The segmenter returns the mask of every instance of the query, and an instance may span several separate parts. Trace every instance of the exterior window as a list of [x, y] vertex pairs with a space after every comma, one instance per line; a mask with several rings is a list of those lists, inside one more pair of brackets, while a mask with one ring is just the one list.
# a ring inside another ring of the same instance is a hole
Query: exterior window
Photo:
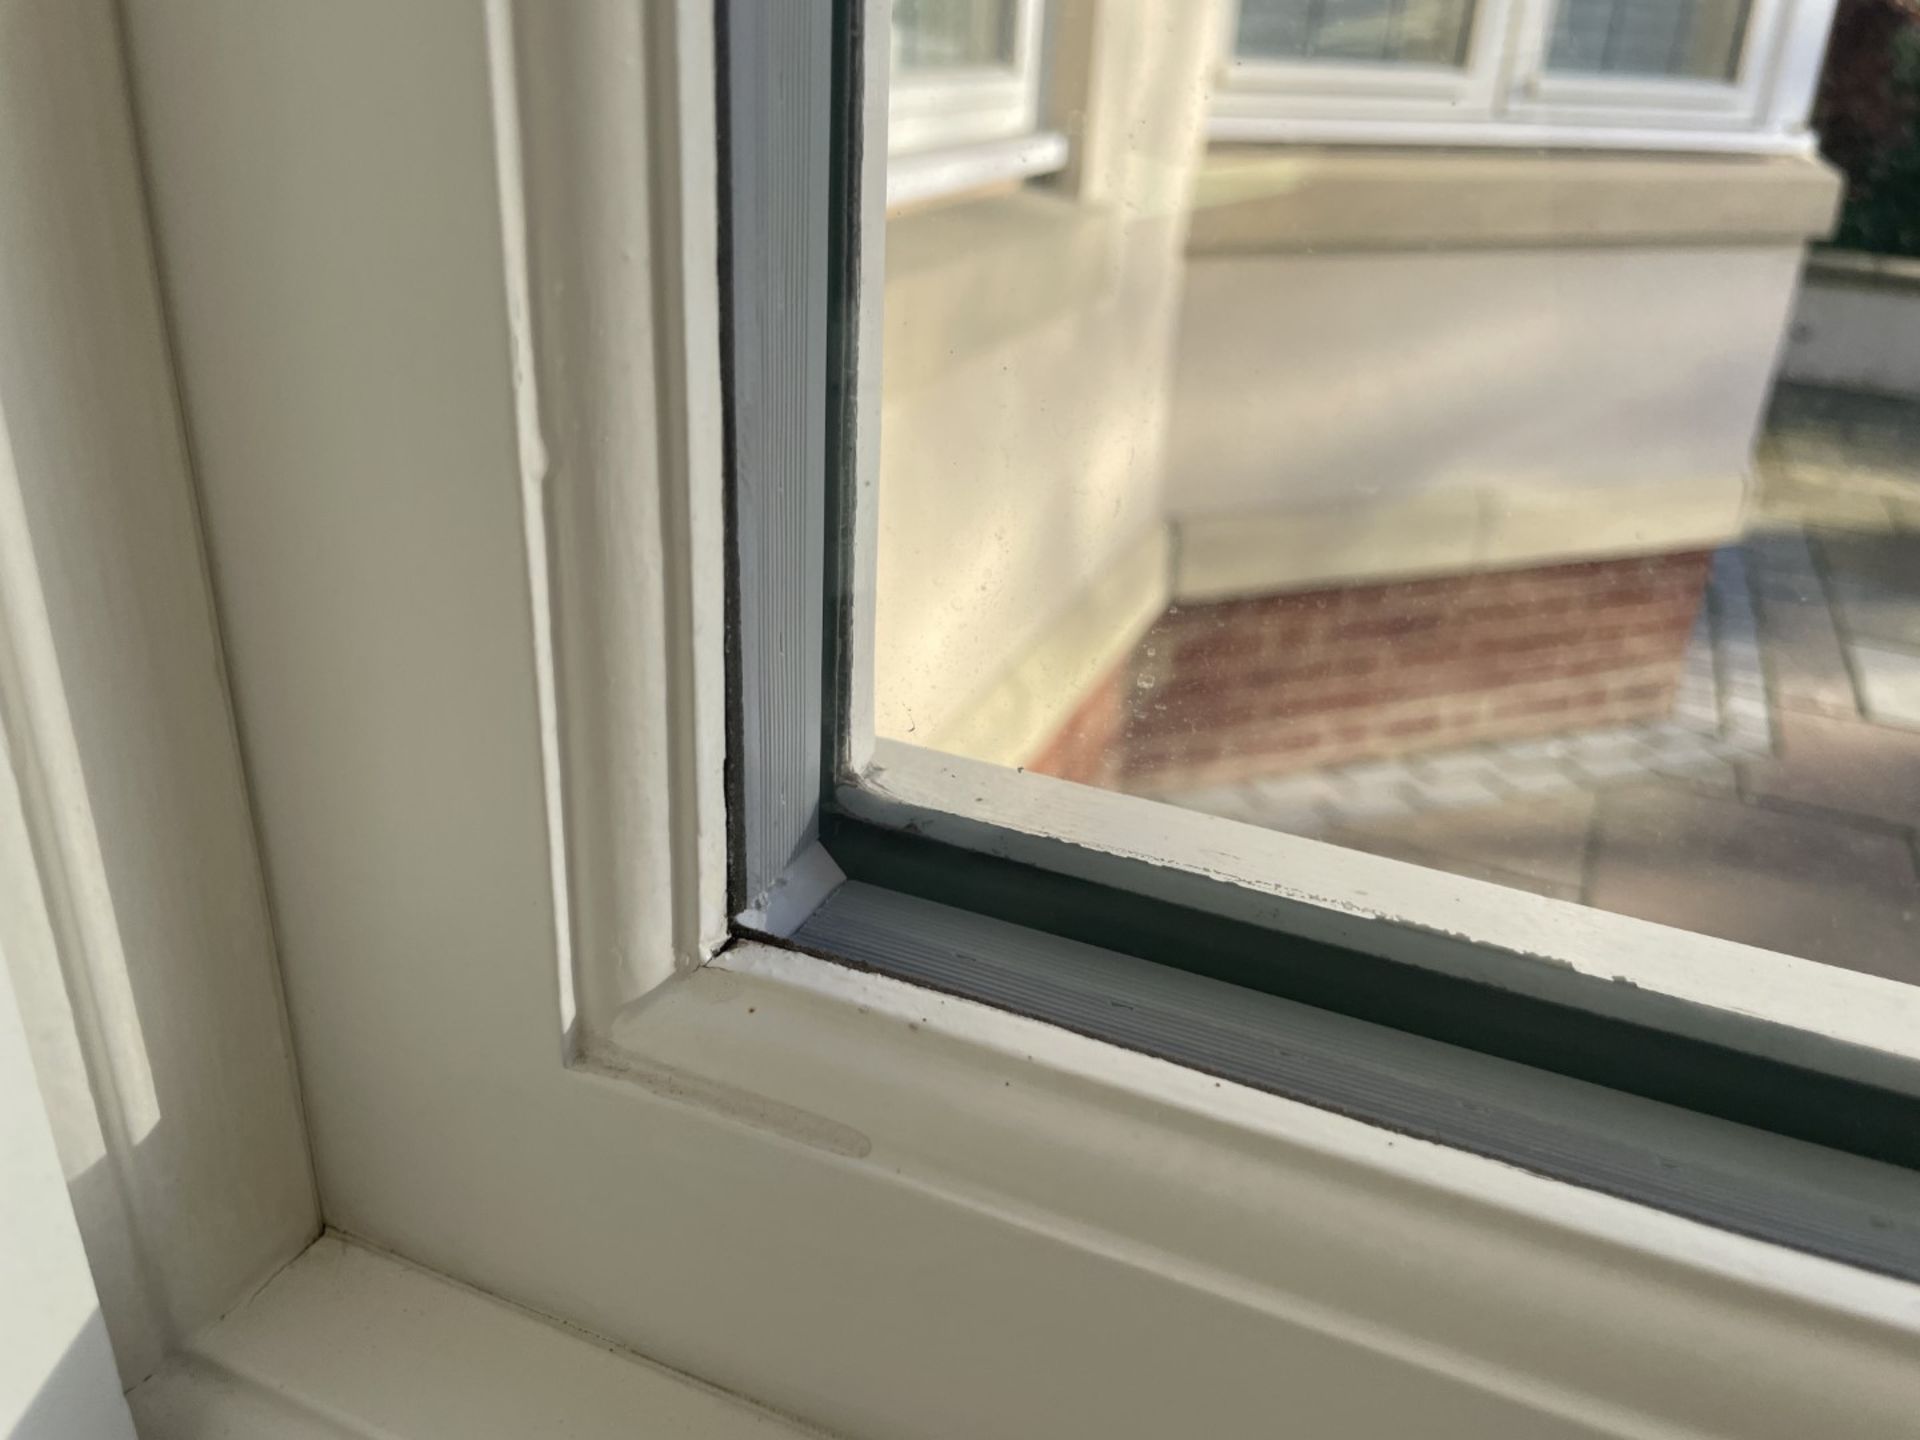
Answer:
[[907, 205], [996, 186], [1061, 169], [1068, 159], [1065, 137], [1041, 126], [1045, 0], [894, 0], [890, 70], [888, 205]]
[[1435, 65], [1458, 67], [1464, 63], [1472, 16], [1470, 0], [1246, 0], [1240, 11], [1236, 53], [1249, 59], [1284, 60], [1360, 61], [1400, 65]]
[[1812, 142], [1804, 122], [1832, 0], [1477, 0], [1240, 0], [1234, 23], [1227, 28], [1210, 108], [1210, 133], [1215, 140], [1579, 146], [1808, 153]]
[[1010, 68], [1016, 63], [1017, 25], [1022, 7], [1013, 0], [900, 0], [895, 20], [896, 62], [903, 74], [973, 68]]
[[1547, 66], [1555, 72], [1731, 81], [1735, 77], [1748, 8], [1735, 0], [1563, 0], [1555, 12]]

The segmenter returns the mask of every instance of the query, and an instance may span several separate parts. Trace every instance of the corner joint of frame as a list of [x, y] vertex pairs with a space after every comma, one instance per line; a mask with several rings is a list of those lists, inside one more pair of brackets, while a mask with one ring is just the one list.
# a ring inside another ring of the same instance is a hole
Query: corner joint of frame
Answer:
[[733, 918], [737, 928], [778, 939], [790, 938], [823, 902], [846, 880], [844, 872], [817, 840], [802, 850], [764, 891]]

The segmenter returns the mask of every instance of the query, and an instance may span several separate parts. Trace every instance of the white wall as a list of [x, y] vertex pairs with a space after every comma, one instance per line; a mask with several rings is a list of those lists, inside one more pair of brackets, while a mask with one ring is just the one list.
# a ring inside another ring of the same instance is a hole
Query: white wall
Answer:
[[[1402, 152], [1266, 147], [1201, 153], [1193, 124], [1209, 83], [1208, 21], [1199, 8], [1147, 0], [1078, 0], [1061, 8], [1055, 80], [1089, 55], [1096, 98], [1073, 141], [1092, 194], [1037, 186], [894, 217], [889, 226], [877, 651], [878, 733], [1001, 761], [1063, 718], [1091, 676], [1124, 650], [1123, 622], [1153, 607], [1143, 593], [1116, 604], [1098, 584], [1156, 528], [1172, 530], [1171, 594], [1189, 599], [1332, 581], [1714, 546], [1742, 531], [1752, 446], [1786, 325], [1804, 237], [1830, 224], [1838, 186], [1826, 166], [1799, 160]], [[1085, 15], [1105, 25], [1104, 46], [1081, 51]]]
[[1186, 0], [1105, 0], [1094, 7], [1103, 64], [1089, 123], [1102, 126], [1100, 172], [1084, 177], [1091, 194], [962, 199], [889, 222], [876, 654], [876, 730], [923, 744], [953, 722], [1126, 551], [1160, 523], [1168, 375], [1192, 172], [1199, 155], [1204, 70], [1212, 26]]
[[[1579, 554], [1592, 538], [1590, 524], [1627, 510], [1636, 522], [1630, 542], [1649, 552], [1698, 539], [1702, 510], [1718, 510], [1729, 533], [1737, 526], [1752, 444], [1793, 292], [1797, 245], [1574, 248], [1195, 257], [1188, 269], [1169, 450], [1168, 511], [1181, 523], [1352, 513], [1376, 526], [1380, 570], [1399, 571]], [[1372, 568], [1364, 531], [1343, 563], [1355, 574]], [[1428, 558], [1406, 544], [1424, 528], [1435, 548]], [[1462, 525], [1475, 530], [1469, 551], [1448, 549]], [[1292, 557], [1277, 556], [1272, 582], [1286, 583]]]

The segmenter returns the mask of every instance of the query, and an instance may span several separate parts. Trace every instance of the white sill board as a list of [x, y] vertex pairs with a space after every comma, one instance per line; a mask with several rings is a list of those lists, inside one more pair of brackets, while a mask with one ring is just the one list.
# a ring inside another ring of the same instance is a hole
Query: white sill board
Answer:
[[1055, 132], [1041, 132], [1000, 141], [890, 157], [887, 168], [886, 206], [889, 211], [990, 186], [1020, 181], [1063, 169], [1069, 157], [1066, 137]]
[[347, 1436], [400, 1440], [520, 1440], [541, 1434], [591, 1440], [786, 1440], [823, 1435], [591, 1337], [329, 1232], [129, 1397], [142, 1440], [339, 1440]]

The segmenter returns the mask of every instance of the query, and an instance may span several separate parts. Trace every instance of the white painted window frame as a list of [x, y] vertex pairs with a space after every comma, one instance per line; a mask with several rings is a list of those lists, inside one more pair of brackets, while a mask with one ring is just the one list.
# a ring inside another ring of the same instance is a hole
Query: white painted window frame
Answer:
[[1373, 64], [1347, 61], [1295, 62], [1245, 59], [1236, 52], [1239, 0], [1226, 0], [1211, 117], [1216, 131], [1227, 122], [1256, 124], [1276, 114], [1322, 123], [1359, 122], [1438, 123], [1493, 120], [1501, 88], [1512, 7], [1525, 0], [1479, 0], [1469, 23], [1469, 34], [1461, 66]]
[[1038, 123], [1042, 82], [1045, 0], [1016, 0], [1012, 57], [1006, 65], [969, 66], [943, 70], [908, 70], [899, 63], [897, 40], [890, 48], [889, 153], [896, 155], [1014, 138], [1032, 131]]
[[1476, 14], [1468, 62], [1458, 73], [1425, 67], [1304, 64], [1278, 66], [1245, 62], [1234, 54], [1234, 26], [1226, 28], [1208, 134], [1221, 142], [1370, 143], [1592, 148], [1802, 154], [1814, 148], [1808, 124], [1834, 0], [1755, 0], [1748, 13], [1734, 76], [1726, 82], [1554, 74], [1546, 65], [1555, 0], [1496, 0]]
[[[1313, 1435], [1897, 1435], [1920, 1406], [1917, 1287], [1741, 1236], [782, 944], [710, 936], [713, 686], [722, 673], [719, 386], [712, 17], [708, 5], [511, 6], [275, 8], [216, 47], [167, 7], [127, 12], [183, 387], [221, 598], [326, 1224], [407, 1259], [845, 1435], [1027, 1434], [1104, 1439], [1269, 1432], [1278, 1413]], [[607, 1383], [605, 1344], [537, 1345], [469, 1290], [436, 1300], [389, 1267], [355, 1280], [328, 1239], [301, 1259], [307, 1302], [231, 1288], [220, 1320], [131, 1397], [146, 1434], [307, 1433], [316, 1414], [351, 1434], [499, 1433], [526, 1397], [584, 1395], [603, 1435], [676, 1422], [601, 1403], [659, 1388]], [[813, 7], [736, 0], [766, 62], [799, 67], [807, 84], [756, 120], [772, 152], [760, 202], [822, 196], [751, 256], [825, 308], [823, 84], [829, 40]], [[740, 744], [734, 856], [770, 924], [834, 880], [817, 869], [818, 787], [817, 735], [771, 728]], [[826, 437], [794, 408], [731, 442], [758, 479], [769, 603], [825, 578], [777, 573], [826, 519], [801, 504]], [[858, 306], [851, 464], [872, 486], [878, 306]], [[314, 267], [264, 311], [246, 299], [320, 218], [361, 263]], [[173, 1005], [167, 1044], [211, 1057], [272, 1021]], [[232, 1244], [170, 1200], [225, 1173], [199, 1167], [139, 1213], [149, 1243]], [[193, 1137], [247, 1152], [301, 1138], [297, 1117], [232, 1137], [223, 1108], [186, 1105], [168, 1117]], [[830, 378], [791, 352], [734, 354], [786, 398], [804, 401]], [[243, 958], [183, 944], [168, 975], [173, 995], [208, 995]], [[878, 280], [885, 152], [863, 153], [863, 265]], [[48, 507], [65, 556], [119, 521], [105, 507]], [[343, 482], [376, 420], [400, 486]], [[71, 649], [25, 682], [37, 715], [69, 697]], [[121, 463], [89, 471], [89, 485], [133, 499], [151, 495], [149, 468]], [[257, 374], [266, 335], [288, 336], [310, 386]], [[441, 270], [433, 287], [385, 241], [397, 211]], [[445, 405], [387, 406], [388, 374], [431, 376]], [[741, 638], [805, 642], [808, 625], [770, 603]], [[608, 892], [593, 877], [669, 861], [668, 888]], [[157, 551], [150, 575], [205, 586], [192, 546]], [[62, 825], [115, 816], [85, 784], [63, 792]], [[164, 857], [185, 832], [164, 802], [137, 836]], [[139, 867], [116, 898], [180, 888], [163, 864]], [[159, 615], [123, 609], [115, 632], [167, 646]], [[209, 727], [176, 725], [146, 736], [185, 755]], [[217, 665], [181, 666], [194, 696], [218, 695]], [[311, 50], [331, 56], [327, 83], [293, 87]], [[779, 693], [758, 717], [805, 718], [806, 696]], [[97, 429], [78, 389], [64, 428], [85, 440]], [[226, 123], [253, 112], [286, 117], [277, 133]], [[862, 768], [898, 759], [851, 734]], [[1362, 879], [1399, 883], [1415, 872], [1379, 861]], [[166, 492], [174, 522], [195, 512], [184, 484]], [[224, 1070], [250, 1114], [259, 1081]], [[855, 569], [854, 611], [871, 604], [871, 571]], [[1380, 918], [1342, 903], [1337, 922], [1367, 929]], [[976, 820], [941, 798], [949, 831]]]
[[[1782, 37], [1793, 9], [1809, 0], [1753, 0], [1747, 13], [1732, 77], [1724, 82], [1679, 78], [1636, 78], [1555, 74], [1546, 63], [1552, 24], [1552, 0], [1522, 0], [1505, 114], [1518, 121], [1593, 127], [1628, 125], [1682, 130], [1705, 129], [1736, 132], [1762, 129], [1768, 117], [1763, 108], [1780, 62]], [[1814, 9], [1824, 8], [1825, 0], [1814, 0]]]
[[[904, 71], [895, 58], [896, 44], [889, 42], [889, 99], [885, 146], [890, 157], [888, 205], [901, 206], [1056, 172], [1068, 163], [1068, 143], [1064, 135], [1041, 126], [1046, 59], [1044, 46], [1047, 0], [1016, 0], [1013, 56], [1010, 64], [925, 72]], [[868, 22], [884, 25], [891, 36], [891, 15]]]

